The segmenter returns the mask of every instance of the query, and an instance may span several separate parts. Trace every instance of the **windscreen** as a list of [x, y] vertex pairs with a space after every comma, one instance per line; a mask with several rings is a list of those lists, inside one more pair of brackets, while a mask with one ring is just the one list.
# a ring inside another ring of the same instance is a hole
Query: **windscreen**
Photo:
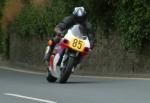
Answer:
[[83, 33], [81, 29], [81, 25], [75, 25], [70, 29], [73, 35], [80, 38], [83, 36]]

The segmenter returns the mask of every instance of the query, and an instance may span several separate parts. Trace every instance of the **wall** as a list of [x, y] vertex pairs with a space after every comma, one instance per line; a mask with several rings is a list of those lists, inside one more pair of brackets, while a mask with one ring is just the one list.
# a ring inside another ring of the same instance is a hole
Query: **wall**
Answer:
[[[18, 36], [15, 34], [11, 34], [10, 37], [10, 61], [15, 64], [22, 66], [34, 66], [32, 67], [37, 66], [37, 67], [39, 66], [43, 66], [44, 64], [43, 58], [44, 54], [45, 47], [47, 43], [47, 40], [42, 40], [36, 37], [31, 39], [22, 39]], [[38, 67], [37, 69], [39, 69]]]
[[107, 39], [104, 37], [102, 37], [101, 41], [98, 41], [98, 44], [93, 52], [89, 57], [91, 58], [89, 59], [87, 59], [84, 63], [85, 70], [84, 68], [83, 71], [84, 72], [86, 72], [87, 69], [91, 71], [94, 71], [99, 74], [112, 74], [117, 73], [121, 74], [136, 73], [150, 73], [150, 41], [146, 41], [144, 45], [143, 49], [140, 53], [136, 51], [130, 50], [129, 51], [125, 50], [121, 44], [119, 36], [114, 34], [115, 35], [110, 35]]
[[[122, 74], [133, 73], [150, 73], [150, 43], [148, 40], [145, 44], [141, 53], [138, 53], [134, 51], [128, 51], [122, 48], [122, 44], [121, 46], [119, 35], [118, 37], [114, 32], [114, 34], [109, 36], [108, 38], [102, 37], [101, 41], [98, 41], [97, 45], [90, 55], [89, 55], [88, 59], [84, 60], [84, 62], [81, 66], [81, 70], [79, 70], [80, 72], [90, 74], [111, 74], [118, 73]], [[44, 66], [43, 58], [45, 47], [47, 43], [47, 38], [46, 36], [44, 40], [40, 40], [39, 38], [33, 38], [29, 40], [22, 40], [21, 38], [14, 34], [11, 35], [10, 46], [10, 59], [13, 63], [17, 63], [26, 65], [31, 66], [31, 65], [36, 66]], [[39, 68], [42, 69], [44, 68]]]

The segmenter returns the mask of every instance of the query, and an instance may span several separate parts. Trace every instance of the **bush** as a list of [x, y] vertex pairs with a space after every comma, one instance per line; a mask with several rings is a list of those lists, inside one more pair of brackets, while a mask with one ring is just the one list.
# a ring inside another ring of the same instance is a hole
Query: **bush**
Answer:
[[[103, 30], [104, 34], [108, 34], [109, 29], [114, 26], [113, 24], [114, 14], [115, 16], [115, 21], [116, 27], [117, 27], [122, 38], [122, 41], [126, 48], [138, 48], [142, 46], [142, 43], [144, 39], [149, 39], [150, 37], [150, 29], [149, 31], [150, 25], [149, 21], [150, 23], [149, 17], [150, 19], [149, 5], [148, 0], [121, 0], [117, 1], [113, 0], [101, 0], [103, 1], [95, 0], [78, 0], [74, 1], [66, 0], [52, 0], [44, 6], [39, 7], [31, 4], [29, 0], [24, 0], [25, 4], [26, 4], [24, 9], [20, 15], [18, 16], [10, 27], [8, 31], [11, 33], [15, 33], [23, 38], [29, 38], [37, 36], [41, 38], [45, 35], [50, 34], [48, 33], [54, 34], [53, 30], [56, 24], [60, 22], [64, 17], [71, 14], [75, 6], [84, 6], [87, 10], [89, 14], [89, 17], [90, 21], [94, 22], [101, 27], [102, 27], [101, 30]], [[116, 11], [116, 14], [113, 13]], [[116, 10], [116, 6], [117, 4], [117, 8]]]
[[0, 3], [0, 53], [4, 52], [3, 51], [2, 44], [2, 37], [1, 24], [2, 13], [2, 9], [4, 5], [5, 0], [1, 0]]
[[128, 48], [133, 48], [140, 49], [142, 46], [142, 44], [145, 39], [149, 40], [150, 38], [150, 12], [148, 0], [120, 0], [118, 4], [118, 7], [116, 13], [116, 19], [115, 17], [116, 24], [118, 28], [120, 34], [122, 38], [122, 41], [125, 47]]
[[2, 10], [5, 0], [0, 0], [0, 20], [2, 16]]
[[58, 5], [62, 5], [60, 4], [64, 3], [58, 0], [52, 3], [53, 4], [48, 4], [44, 6], [40, 7], [34, 6], [32, 5], [28, 5], [16, 19], [15, 21], [11, 26], [11, 31], [16, 34], [19, 35], [23, 38], [30, 38], [34, 36], [37, 36], [41, 38], [45, 35], [50, 34], [48, 33], [53, 33], [54, 28], [58, 21], [62, 21], [59, 19], [62, 19], [64, 17], [65, 13], [63, 7], [59, 7], [58, 9]]
[[[112, 4], [109, 4], [108, 1], [109, 0], [98, 2], [98, 0], [78, 0], [74, 1], [66, 0], [53, 0], [49, 3], [47, 3], [47, 5], [39, 7], [32, 5], [33, 4], [28, 2], [25, 4], [27, 4], [25, 8], [22, 12], [17, 18], [11, 27], [12, 32], [10, 33], [14, 32], [19, 35], [25, 37], [29, 37], [29, 35], [38, 36], [42, 37], [42, 35], [46, 35], [49, 33], [54, 33], [53, 30], [56, 24], [60, 22], [64, 17], [71, 14], [74, 8], [75, 7], [80, 6], [84, 6], [87, 10], [89, 14], [89, 17], [90, 21], [95, 22], [92, 24], [101, 24], [102, 30], [106, 30], [111, 26], [112, 22], [112, 16], [113, 12], [111, 12], [112, 8]], [[30, 0], [26, 0], [28, 1]]]

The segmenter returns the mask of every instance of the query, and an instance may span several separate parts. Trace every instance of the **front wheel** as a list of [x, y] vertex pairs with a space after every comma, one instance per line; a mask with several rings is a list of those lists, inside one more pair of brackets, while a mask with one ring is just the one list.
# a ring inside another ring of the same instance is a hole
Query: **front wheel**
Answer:
[[65, 68], [62, 68], [59, 82], [62, 83], [66, 83], [72, 71], [73, 65], [74, 67], [75, 58], [73, 57], [69, 57], [69, 59], [67, 61]]
[[56, 78], [53, 76], [52, 76], [50, 71], [48, 69], [48, 76], [46, 78], [48, 82], [54, 82], [58, 79]]

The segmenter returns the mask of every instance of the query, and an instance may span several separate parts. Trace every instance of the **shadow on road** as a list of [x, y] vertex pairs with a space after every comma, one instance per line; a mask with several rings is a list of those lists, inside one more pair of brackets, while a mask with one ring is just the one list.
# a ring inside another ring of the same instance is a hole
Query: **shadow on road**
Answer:
[[123, 84], [127, 82], [134, 82], [131, 80], [127, 80], [113, 79], [100, 79], [96, 80], [84, 80], [80, 81], [82, 80], [76, 81], [78, 80], [75, 81], [71, 80], [66, 83], [67, 84], [115, 84], [122, 83]]
[[69, 81], [71, 82], [67, 82], [67, 84], [96, 84], [101, 82], [98, 81]]

